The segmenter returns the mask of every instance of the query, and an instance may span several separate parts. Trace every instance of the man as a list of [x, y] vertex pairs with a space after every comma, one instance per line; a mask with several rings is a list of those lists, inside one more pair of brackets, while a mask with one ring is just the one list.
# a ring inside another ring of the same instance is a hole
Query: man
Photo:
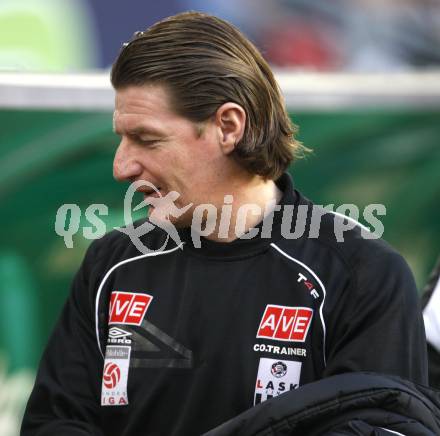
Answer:
[[439, 258], [429, 278], [428, 282], [422, 291], [422, 300], [423, 314], [427, 340], [428, 356], [428, 363], [429, 385], [440, 390], [440, 304], [440, 258]]
[[140, 238], [147, 250], [141, 255], [127, 235], [114, 231], [91, 245], [75, 281], [69, 298], [45, 352], [23, 422], [22, 435], [189, 435], [203, 433], [257, 404], [308, 383], [335, 374], [365, 370], [397, 375], [421, 383], [426, 383], [426, 355], [423, 325], [413, 278], [404, 260], [383, 242], [374, 239], [358, 225], [352, 225], [339, 240], [334, 233], [350, 223], [323, 210], [319, 229], [309, 219], [313, 204], [294, 189], [285, 169], [304, 148], [292, 138], [293, 131], [272, 73], [259, 52], [236, 28], [218, 18], [198, 13], [184, 13], [165, 20], [138, 34], [123, 48], [112, 69], [112, 82], [116, 91], [114, 129], [122, 137], [114, 159], [114, 174], [117, 180], [140, 183], [138, 187], [150, 204], [150, 222], [157, 222], [168, 214], [157, 198], [172, 196], [174, 208], [185, 212], [169, 216], [169, 224], [178, 230], [180, 241], [177, 245], [159, 226]]

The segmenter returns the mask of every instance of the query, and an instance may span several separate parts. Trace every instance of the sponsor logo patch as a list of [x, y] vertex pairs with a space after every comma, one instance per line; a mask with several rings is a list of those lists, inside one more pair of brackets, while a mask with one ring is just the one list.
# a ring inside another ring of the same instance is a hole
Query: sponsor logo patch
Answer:
[[260, 358], [256, 383], [254, 399], [254, 405], [258, 404], [269, 399], [277, 396], [294, 389], [298, 388], [302, 366], [301, 362], [264, 358]]
[[123, 324], [140, 325], [153, 298], [152, 295], [135, 293], [114, 291], [112, 293], [109, 308], [109, 324]]
[[309, 329], [313, 314], [313, 310], [306, 307], [292, 307], [273, 305], [267, 305], [258, 329], [257, 338], [267, 338], [275, 340], [294, 342], [304, 342], [306, 338]]
[[116, 327], [111, 327], [109, 330], [107, 343], [112, 344], [131, 344], [132, 340], [128, 337], [132, 335], [132, 333], [126, 331], [120, 328]]
[[101, 406], [121, 406], [128, 405], [127, 386], [129, 366], [131, 347], [127, 346], [119, 346], [107, 345], [104, 365], [101, 398]]
[[116, 363], [112, 362], [108, 362], [105, 366], [104, 368], [103, 379], [103, 383], [106, 388], [110, 389], [114, 389], [120, 380], [120, 378], [121, 372], [119, 367]]
[[271, 372], [274, 377], [279, 378], [284, 376], [287, 372], [287, 366], [284, 362], [280, 361], [273, 363], [271, 367]]

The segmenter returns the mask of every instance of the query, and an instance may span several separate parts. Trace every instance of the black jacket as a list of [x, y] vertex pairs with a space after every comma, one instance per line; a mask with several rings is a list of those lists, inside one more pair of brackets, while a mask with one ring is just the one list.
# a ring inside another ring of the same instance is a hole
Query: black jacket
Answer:
[[308, 436], [324, 435], [329, 436], [343, 435], [372, 436], [378, 435], [389, 436], [395, 435], [416, 436], [440, 436], [440, 392], [407, 381], [400, 378], [366, 373], [348, 373], [327, 378], [307, 385], [261, 404], [245, 412], [226, 423], [208, 432], [203, 436], [267, 436], [271, 435]]
[[428, 360], [429, 378], [429, 385], [440, 390], [440, 355], [438, 331], [439, 330], [432, 327], [440, 323], [440, 305], [438, 304], [438, 300], [440, 292], [440, 258], [439, 258], [422, 293], [422, 306], [424, 310], [424, 318], [427, 331]]
[[[239, 239], [230, 243], [203, 240], [200, 249], [193, 244], [189, 229], [181, 230], [182, 250], [171, 243], [164, 251], [141, 254], [126, 235], [114, 231], [92, 244], [74, 281], [70, 295], [43, 355], [36, 381], [23, 420], [22, 435], [83, 434], [116, 436], [163, 435], [196, 435], [207, 431], [261, 402], [311, 382], [336, 374], [363, 370], [397, 375], [422, 383], [427, 383], [426, 342], [416, 287], [411, 272], [402, 257], [381, 240], [365, 239], [362, 228], [357, 225], [343, 234], [343, 241], [338, 242], [334, 228], [349, 223], [330, 213], [323, 214], [318, 233], [311, 228], [311, 202], [294, 189], [286, 174], [277, 183], [284, 194], [281, 203], [283, 210], [274, 213], [271, 238]], [[162, 230], [156, 229], [145, 235], [142, 242], [151, 249], [162, 246], [166, 236]], [[304, 233], [286, 234], [283, 218], [289, 215], [291, 211], [292, 224], [304, 225]], [[261, 234], [269, 219], [256, 228]], [[300, 210], [308, 213], [303, 220]]]

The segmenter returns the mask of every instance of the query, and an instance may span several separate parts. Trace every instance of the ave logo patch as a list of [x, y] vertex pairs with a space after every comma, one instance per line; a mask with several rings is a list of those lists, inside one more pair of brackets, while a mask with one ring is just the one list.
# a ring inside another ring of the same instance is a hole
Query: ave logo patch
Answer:
[[292, 307], [273, 305], [267, 305], [259, 326], [257, 334], [257, 338], [266, 338], [276, 340], [294, 342], [304, 342], [306, 338], [311, 322], [313, 315], [313, 309], [305, 307]]
[[123, 324], [140, 325], [153, 298], [151, 295], [138, 293], [124, 292], [115, 291], [112, 292], [109, 307], [109, 324]]
[[272, 398], [299, 387], [299, 383], [302, 363], [294, 361], [270, 359], [271, 358], [260, 358], [256, 383], [254, 398], [254, 405], [256, 405], [271, 398]]

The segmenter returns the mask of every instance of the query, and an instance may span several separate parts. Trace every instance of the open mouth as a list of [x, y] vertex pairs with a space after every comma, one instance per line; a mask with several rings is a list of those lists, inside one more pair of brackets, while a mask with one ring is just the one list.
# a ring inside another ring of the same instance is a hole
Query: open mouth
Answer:
[[158, 196], [161, 191], [161, 187], [159, 187], [155, 189], [142, 188], [135, 190], [138, 192], [142, 193], [145, 197]]
[[157, 190], [151, 189], [142, 190], [142, 192], [144, 196], [144, 198], [149, 198], [153, 197], [154, 198], [158, 198], [162, 196], [160, 187], [159, 187], [155, 189]]

